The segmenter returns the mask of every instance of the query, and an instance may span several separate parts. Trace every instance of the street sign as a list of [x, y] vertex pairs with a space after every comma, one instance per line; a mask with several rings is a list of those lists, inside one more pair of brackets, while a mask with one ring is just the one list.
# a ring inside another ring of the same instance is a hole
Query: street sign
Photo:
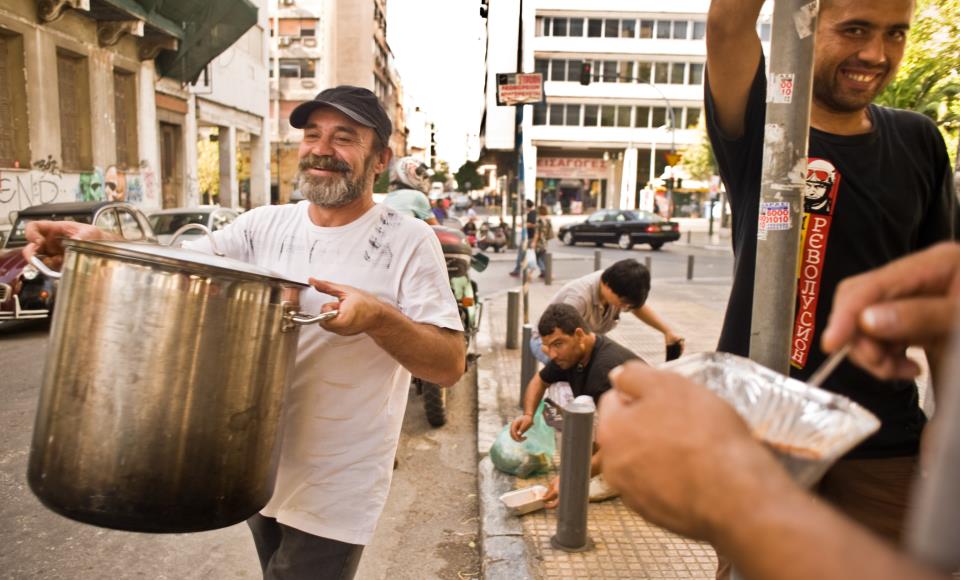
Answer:
[[496, 75], [497, 81], [497, 106], [508, 106], [520, 104], [534, 104], [544, 102], [542, 73], [501, 73]]
[[682, 157], [682, 153], [676, 153], [673, 152], [669, 153], [665, 153], [664, 156], [666, 160], [668, 165], [672, 167], [680, 163]]

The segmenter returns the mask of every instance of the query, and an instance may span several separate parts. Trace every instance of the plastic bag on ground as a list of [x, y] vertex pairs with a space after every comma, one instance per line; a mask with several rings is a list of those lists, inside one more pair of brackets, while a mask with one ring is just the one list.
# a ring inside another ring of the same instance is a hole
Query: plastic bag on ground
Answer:
[[552, 466], [553, 458], [556, 448], [554, 430], [545, 423], [542, 414], [544, 404], [542, 401], [534, 414], [534, 424], [524, 435], [527, 439], [521, 442], [515, 441], [511, 437], [509, 424], [502, 429], [491, 447], [489, 455], [494, 466], [501, 471], [522, 478], [547, 472]]

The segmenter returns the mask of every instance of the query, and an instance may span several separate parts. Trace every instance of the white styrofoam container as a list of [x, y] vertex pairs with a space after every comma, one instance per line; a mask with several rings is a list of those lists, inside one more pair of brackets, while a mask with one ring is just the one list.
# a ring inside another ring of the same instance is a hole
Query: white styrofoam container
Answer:
[[501, 501], [513, 515], [521, 515], [533, 512], [538, 510], [544, 508], [543, 496], [547, 493], [547, 488], [542, 485], [535, 485], [529, 487], [508, 492], [500, 496]]

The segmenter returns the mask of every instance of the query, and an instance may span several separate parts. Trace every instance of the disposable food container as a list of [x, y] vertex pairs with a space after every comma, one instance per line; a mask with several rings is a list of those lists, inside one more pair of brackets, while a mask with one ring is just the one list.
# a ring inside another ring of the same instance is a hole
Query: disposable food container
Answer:
[[547, 487], [540, 485], [535, 485], [529, 487], [508, 492], [500, 496], [501, 501], [513, 515], [521, 515], [533, 512], [538, 510], [544, 508], [543, 496], [547, 493]]
[[872, 413], [847, 398], [782, 375], [746, 358], [726, 353], [700, 353], [662, 365], [662, 369], [676, 372], [704, 385], [731, 404], [746, 421], [757, 438], [769, 446], [797, 482], [808, 487], [815, 484], [836, 460], [880, 428], [880, 422]]

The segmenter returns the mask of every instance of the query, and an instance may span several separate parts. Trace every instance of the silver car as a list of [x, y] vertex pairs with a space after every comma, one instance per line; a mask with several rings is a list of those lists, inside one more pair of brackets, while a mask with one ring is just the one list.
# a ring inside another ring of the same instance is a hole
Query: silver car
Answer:
[[[240, 213], [235, 210], [218, 206], [199, 206], [188, 208], [176, 208], [157, 211], [150, 214], [149, 221], [158, 239], [161, 244], [168, 244], [175, 232], [185, 225], [193, 223], [205, 226], [211, 231], [216, 231], [223, 228], [234, 221]], [[191, 230], [183, 234], [180, 240], [186, 240], [198, 237], [203, 234], [197, 230]]]

